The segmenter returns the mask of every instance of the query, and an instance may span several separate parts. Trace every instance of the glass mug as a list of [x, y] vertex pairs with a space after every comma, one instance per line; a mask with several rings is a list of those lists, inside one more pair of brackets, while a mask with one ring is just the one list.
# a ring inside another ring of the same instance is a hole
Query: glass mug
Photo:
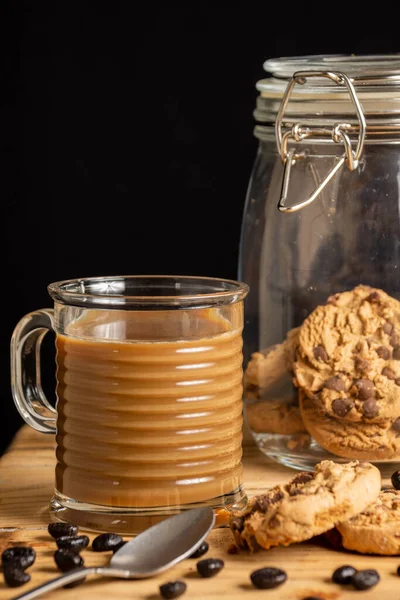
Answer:
[[[243, 505], [246, 500], [242, 484], [242, 360], [243, 302], [249, 287], [241, 282], [212, 278], [177, 276], [118, 276], [70, 280], [49, 284], [48, 289], [55, 308], [35, 311], [23, 317], [15, 328], [11, 343], [11, 372], [13, 399], [23, 419], [36, 430], [56, 435], [56, 456], [55, 491], [49, 507], [55, 520], [73, 522], [87, 529], [134, 533], [171, 514], [201, 505], [224, 509]], [[56, 332], [57, 394], [56, 410], [46, 399], [40, 383], [40, 345], [48, 329]]]

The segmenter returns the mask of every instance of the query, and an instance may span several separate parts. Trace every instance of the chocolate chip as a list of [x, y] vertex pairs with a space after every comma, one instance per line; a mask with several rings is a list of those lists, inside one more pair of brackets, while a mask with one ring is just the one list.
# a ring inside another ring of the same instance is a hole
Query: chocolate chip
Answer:
[[380, 294], [376, 291], [373, 291], [366, 299], [366, 301], [371, 302], [369, 303], [379, 302], [381, 298]]
[[1, 556], [1, 561], [3, 566], [13, 563], [16, 569], [24, 570], [30, 567], [34, 563], [36, 558], [36, 554], [35, 550], [31, 547], [27, 546], [14, 546], [16, 547], [11, 547], [4, 550]]
[[394, 332], [391, 337], [390, 342], [392, 346], [396, 346], [399, 345], [399, 337], [396, 332]]
[[400, 490], [400, 470], [395, 472], [394, 472], [391, 477], [391, 480], [392, 484], [395, 489]]
[[210, 558], [208, 559], [204, 559], [198, 562], [196, 566], [197, 566], [197, 570], [200, 576], [204, 578], [208, 578], [213, 577], [219, 573], [223, 569], [224, 565], [223, 560], [214, 558]]
[[394, 327], [392, 323], [387, 322], [382, 325], [382, 329], [387, 335], [391, 335], [392, 332]]
[[342, 585], [350, 584], [353, 576], [357, 571], [353, 566], [345, 565], [340, 567], [335, 570], [332, 576], [332, 582]]
[[373, 398], [369, 398], [371, 399], [366, 400], [363, 405], [362, 407], [362, 411], [364, 415], [366, 418], [371, 419], [375, 417], [379, 414], [379, 408], [376, 402]]
[[364, 570], [361, 570], [355, 573], [352, 577], [351, 582], [354, 588], [358, 590], [366, 590], [371, 588], [375, 586], [379, 581], [380, 577], [377, 571], [373, 569], [368, 569]]
[[194, 559], [196, 558], [199, 558], [205, 554], [209, 549], [209, 544], [205, 541], [203, 541], [199, 547], [188, 557]]
[[393, 424], [392, 427], [394, 430], [400, 432], [400, 417], [396, 419]]
[[335, 399], [332, 403], [332, 409], [333, 413], [340, 417], [345, 417], [346, 415], [354, 406], [353, 402], [351, 400], [346, 398], [347, 399]]
[[58, 522], [48, 524], [48, 531], [51, 536], [56, 539], [62, 536], [76, 536], [79, 530], [78, 526], [68, 523]]
[[384, 346], [381, 346], [376, 349], [376, 351], [377, 355], [381, 358], [385, 360], [389, 360], [391, 357], [391, 350], [388, 348]]
[[162, 597], [166, 600], [173, 600], [181, 596], [186, 590], [187, 586], [185, 582], [178, 580], [172, 582], [168, 582], [159, 586], [160, 593]]
[[59, 549], [63, 548], [71, 550], [77, 552], [79, 552], [87, 547], [89, 543], [89, 538], [85, 535], [81, 535], [79, 536], [62, 536], [56, 539], [56, 543]]
[[359, 379], [355, 381], [355, 385], [358, 391], [358, 398], [362, 400], [366, 400], [366, 399], [375, 397], [375, 390], [373, 382], [368, 379]]
[[73, 569], [84, 566], [84, 561], [82, 557], [77, 553], [67, 549], [58, 549], [54, 555], [54, 559], [59, 569], [63, 572], [67, 572]]
[[314, 474], [311, 472], [301, 472], [293, 478], [293, 479], [290, 483], [290, 485], [295, 485], [304, 484], [314, 479]]
[[346, 389], [345, 382], [338, 376], [334, 376], [327, 380], [326, 384], [325, 382], [325, 387], [330, 390], [333, 390], [338, 392], [343, 391]]
[[393, 350], [392, 357], [392, 359], [396, 360], [400, 360], [400, 346], [395, 346]]
[[392, 380], [396, 380], [397, 376], [395, 372], [391, 369], [387, 367], [385, 367], [382, 371], [382, 375], [386, 376], [388, 379]]
[[242, 517], [235, 517], [231, 520], [230, 524], [231, 530], [234, 531], [239, 531], [239, 532], [243, 531], [244, 525], [244, 518]]
[[270, 567], [266, 567], [253, 571], [250, 576], [252, 583], [256, 588], [261, 589], [272, 589], [277, 587], [283, 584], [287, 580], [287, 576], [286, 572], [280, 569]]
[[299, 488], [295, 487], [289, 489], [289, 495], [292, 497], [298, 496], [303, 494], [304, 493], [302, 489], [303, 488]]
[[102, 533], [92, 540], [92, 550], [96, 552], [101, 552], [108, 551], [112, 550], [123, 541], [122, 537], [120, 535], [113, 533]]
[[370, 362], [362, 358], [358, 357], [355, 360], [355, 365], [356, 369], [362, 372], [368, 371], [370, 367]]
[[274, 504], [280, 501], [284, 496], [283, 492], [280, 489], [273, 494], [271, 493], [263, 495], [257, 497], [255, 502], [251, 510], [252, 514], [257, 511], [265, 512], [271, 504]]
[[318, 360], [322, 361], [323, 362], [327, 362], [328, 360], [328, 356], [325, 349], [322, 345], [317, 345], [313, 350], [314, 357]]

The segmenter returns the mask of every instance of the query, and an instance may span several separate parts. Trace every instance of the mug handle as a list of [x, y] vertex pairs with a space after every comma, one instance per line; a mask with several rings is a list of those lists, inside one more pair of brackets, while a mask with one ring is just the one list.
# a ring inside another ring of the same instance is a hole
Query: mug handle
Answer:
[[42, 309], [27, 314], [19, 322], [15, 328], [11, 340], [10, 350], [11, 358], [11, 386], [14, 403], [25, 422], [33, 428], [44, 433], [56, 434], [56, 416], [57, 412], [51, 405], [45, 395], [41, 385], [40, 356], [40, 348], [45, 334], [50, 330], [54, 331], [53, 318], [55, 312], [51, 309]]

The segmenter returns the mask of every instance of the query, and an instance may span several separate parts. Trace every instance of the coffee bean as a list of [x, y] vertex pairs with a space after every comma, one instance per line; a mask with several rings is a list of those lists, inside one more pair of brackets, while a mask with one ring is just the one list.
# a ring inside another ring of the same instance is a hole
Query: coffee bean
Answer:
[[113, 547], [112, 551], [114, 555], [122, 546], [129, 542], [122, 540], [120, 543]]
[[92, 542], [92, 550], [96, 552], [101, 552], [113, 550], [114, 547], [120, 544], [123, 540], [121, 536], [117, 534], [113, 533], [102, 533], [95, 538]]
[[396, 373], [391, 369], [387, 367], [385, 367], [382, 371], [382, 375], [386, 376], [387, 378], [391, 380], [395, 380], [397, 377]]
[[214, 576], [218, 574], [224, 567], [224, 563], [221, 559], [209, 558], [210, 559], [205, 559], [198, 561], [197, 565], [197, 570], [200, 576], [205, 578], [209, 578]]
[[325, 349], [322, 345], [317, 345], [313, 350], [314, 357], [318, 360], [322, 361], [323, 362], [327, 362], [328, 360], [328, 356]]
[[377, 571], [373, 569], [368, 569], [364, 570], [361, 570], [355, 573], [351, 578], [351, 582], [355, 589], [360, 590], [366, 590], [371, 588], [375, 586], [379, 581], [380, 577]]
[[333, 390], [338, 392], [343, 391], [346, 389], [345, 383], [339, 376], [335, 376], [333, 377], [332, 377], [326, 381], [325, 386], [328, 389]]
[[375, 418], [379, 413], [379, 408], [376, 402], [373, 398], [369, 398], [371, 399], [366, 400], [362, 406], [362, 411], [364, 416], [369, 419]]
[[355, 381], [355, 385], [358, 391], [358, 398], [362, 400], [366, 400], [366, 399], [375, 397], [375, 390], [374, 385], [372, 381], [368, 379], [359, 379]]
[[9, 587], [18, 587], [23, 585], [30, 581], [31, 576], [22, 569], [18, 567], [15, 563], [11, 562], [3, 564], [3, 574], [5, 582]]
[[392, 428], [396, 431], [400, 432], [400, 418], [397, 418], [394, 422], [392, 426]]
[[11, 547], [4, 550], [1, 556], [1, 561], [3, 566], [13, 563], [16, 569], [24, 570], [31, 566], [35, 562], [36, 556], [36, 552], [32, 547], [26, 546], [14, 546], [16, 547]]
[[332, 576], [332, 580], [333, 582], [341, 585], [350, 584], [352, 577], [356, 574], [357, 570], [352, 566], [348, 565], [345, 565], [340, 567], [335, 570]]
[[400, 490], [400, 469], [392, 474], [391, 479], [392, 484], [395, 489]]
[[185, 582], [177, 580], [178, 581], [169, 582], [159, 586], [160, 593], [162, 597], [166, 600], [172, 600], [181, 596], [185, 592], [187, 587]]
[[396, 360], [400, 360], [400, 346], [395, 346], [393, 350], [392, 357], [392, 359]]
[[51, 536], [56, 539], [63, 536], [76, 536], [79, 530], [78, 526], [68, 523], [57, 522], [55, 523], [50, 523], [48, 526], [48, 531]]
[[341, 417], [345, 417], [346, 415], [354, 406], [353, 402], [349, 399], [335, 399], [332, 403], [332, 410], [337, 416]]
[[259, 589], [272, 589], [277, 587], [283, 584], [287, 580], [287, 576], [286, 572], [280, 569], [270, 567], [266, 567], [253, 571], [250, 576], [252, 582], [255, 587]]
[[89, 538], [85, 535], [81, 535], [77, 536], [62, 536], [56, 539], [56, 543], [59, 549], [68, 549], [75, 552], [79, 552], [87, 547], [89, 543]]
[[209, 544], [205, 541], [188, 557], [193, 559], [198, 558], [199, 558], [205, 554], [209, 549]]
[[385, 334], [386, 333], [387, 335], [391, 335], [392, 332], [394, 327], [392, 323], [387, 322], [383, 324], [382, 328]]
[[84, 566], [84, 561], [82, 557], [77, 553], [70, 550], [64, 549], [60, 549], [55, 552], [54, 557], [55, 562], [58, 567], [62, 572], [66, 572], [76, 568]]
[[388, 348], [384, 346], [381, 346], [376, 349], [376, 351], [377, 355], [381, 358], [385, 360], [389, 360], [391, 357], [391, 350]]

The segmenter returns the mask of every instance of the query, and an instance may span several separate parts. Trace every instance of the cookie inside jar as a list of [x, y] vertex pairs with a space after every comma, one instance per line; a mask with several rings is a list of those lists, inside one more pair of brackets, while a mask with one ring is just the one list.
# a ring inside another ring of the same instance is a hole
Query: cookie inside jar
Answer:
[[343, 461], [355, 459], [388, 464], [389, 471], [400, 458], [400, 302], [381, 290], [360, 284], [351, 290], [331, 295], [324, 304], [317, 306], [298, 328], [291, 329], [284, 341], [260, 352], [253, 353], [246, 367], [244, 378], [244, 390], [247, 424], [261, 447], [288, 464], [311, 466], [314, 459], [322, 453]]

